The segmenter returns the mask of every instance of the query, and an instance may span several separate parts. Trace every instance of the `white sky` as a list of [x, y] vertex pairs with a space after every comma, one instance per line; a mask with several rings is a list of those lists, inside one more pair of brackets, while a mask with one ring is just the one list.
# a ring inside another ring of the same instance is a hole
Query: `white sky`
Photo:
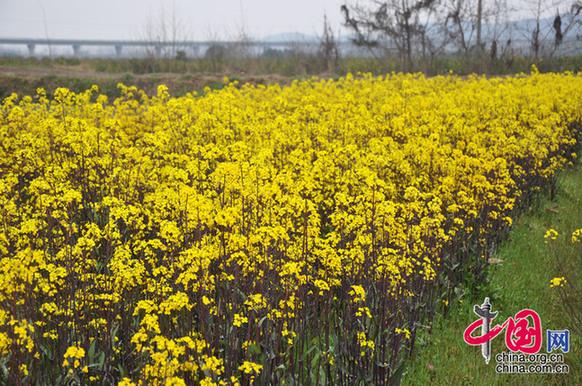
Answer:
[[0, 37], [60, 38], [113, 39], [136, 39], [144, 36], [148, 22], [158, 26], [162, 10], [169, 21], [174, 8], [177, 22], [184, 26], [185, 37], [194, 40], [207, 40], [213, 38], [229, 39], [238, 36], [243, 28], [250, 37], [259, 38], [278, 33], [299, 32], [314, 35], [321, 35], [324, 13], [326, 13], [334, 30], [339, 30], [341, 23], [340, 7], [344, 0], [153, 0], [0, 0]]
[[[345, 0], [0, 0], [0, 37], [100, 39], [134, 39], [154, 37], [146, 32], [148, 23], [159, 27], [162, 13], [168, 22], [173, 12], [182, 33], [175, 38], [183, 40], [237, 39], [243, 30], [252, 38], [260, 39], [273, 34], [299, 32], [311, 35], [322, 34], [323, 15], [327, 14], [330, 24], [336, 33], [340, 32], [342, 21], [340, 7]], [[495, 7], [496, 1], [507, 1], [519, 17], [532, 17], [537, 0], [484, 0], [484, 7]], [[555, 9], [570, 5], [575, 0], [542, 0], [551, 14], [555, 14]], [[347, 0], [351, 3], [361, 0]]]

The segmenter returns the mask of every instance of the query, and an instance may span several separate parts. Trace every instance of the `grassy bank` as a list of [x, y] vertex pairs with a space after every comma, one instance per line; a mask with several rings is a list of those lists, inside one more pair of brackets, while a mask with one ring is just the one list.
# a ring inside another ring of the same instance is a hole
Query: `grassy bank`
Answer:
[[[565, 171], [558, 177], [556, 197], [552, 200], [547, 193], [539, 196], [527, 211], [517, 219], [508, 238], [500, 248], [488, 269], [486, 282], [476, 288], [459, 288], [457, 301], [451, 305], [447, 317], [440, 317], [433, 323], [432, 328], [426, 327], [403, 378], [403, 385], [435, 384], [440, 385], [541, 385], [582, 384], [582, 340], [573, 323], [556, 288], [550, 288], [550, 279], [564, 275], [570, 284], [578, 287], [582, 276], [581, 245], [571, 243], [571, 235], [574, 230], [582, 227], [582, 165], [580, 161], [575, 168]], [[464, 329], [477, 318], [472, 309], [474, 304], [481, 304], [485, 296], [490, 296], [493, 310], [500, 310], [494, 324], [501, 323], [521, 309], [528, 308], [536, 310], [541, 317], [544, 337], [541, 352], [546, 352], [545, 329], [570, 329], [570, 352], [565, 355], [565, 361], [570, 367], [569, 375], [497, 375], [495, 371], [495, 354], [505, 351], [504, 331], [492, 341], [492, 360], [486, 366], [478, 347], [472, 347], [465, 344], [462, 337]], [[567, 285], [562, 293], [569, 297], [567, 302], [575, 309], [582, 309], [582, 299], [573, 293], [574, 289]], [[544, 233], [550, 228], [557, 230], [559, 235], [556, 241], [544, 242]]]
[[[219, 88], [223, 86], [223, 78], [238, 79], [243, 83], [264, 84], [276, 83], [287, 84], [296, 79], [304, 79], [312, 76], [335, 78], [349, 73], [368, 72], [379, 74], [402, 71], [398, 58], [340, 57], [337, 62], [330, 63], [316, 54], [291, 53], [254, 57], [210, 57], [181, 59], [148, 57], [116, 59], [96, 58], [36, 58], [0, 57], [0, 100], [14, 92], [30, 95], [35, 93], [36, 88], [43, 87], [51, 94], [57, 87], [66, 87], [76, 92], [82, 91], [94, 84], [99, 85], [101, 92], [111, 97], [119, 96], [118, 82], [137, 86], [152, 95], [159, 84], [167, 84], [172, 95], [179, 96], [194, 90], [200, 91], [206, 87]], [[476, 73], [492, 75], [507, 75], [523, 72], [528, 73], [534, 61], [530, 58], [517, 56], [507, 60], [482, 59], [460, 55], [450, 55], [428, 61], [418, 61], [413, 70], [431, 76], [452, 72], [461, 75]], [[534, 63], [541, 72], [579, 71], [582, 67], [582, 56], [558, 58], [543, 58]]]

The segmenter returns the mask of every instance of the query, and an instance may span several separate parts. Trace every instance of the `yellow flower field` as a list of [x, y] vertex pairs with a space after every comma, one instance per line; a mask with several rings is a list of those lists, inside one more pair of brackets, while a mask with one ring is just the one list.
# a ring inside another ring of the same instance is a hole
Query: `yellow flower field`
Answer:
[[557, 170], [572, 162], [582, 131], [582, 77], [571, 73], [496, 78], [446, 76], [427, 78], [420, 75], [350, 76], [341, 79], [296, 81], [287, 87], [228, 84], [224, 89], [175, 98], [161, 85], [153, 98], [137, 89], [121, 85], [122, 97], [111, 101], [94, 87], [79, 95], [62, 88], [49, 97], [41, 88], [34, 97], [11, 95], [0, 107], [0, 364], [7, 384], [52, 384], [59, 383], [144, 385], [223, 384], [334, 384], [386, 383], [397, 372], [404, 356], [413, 347], [417, 326], [447, 304], [452, 288], [469, 272], [478, 272], [509, 226], [520, 202], [551, 183]]

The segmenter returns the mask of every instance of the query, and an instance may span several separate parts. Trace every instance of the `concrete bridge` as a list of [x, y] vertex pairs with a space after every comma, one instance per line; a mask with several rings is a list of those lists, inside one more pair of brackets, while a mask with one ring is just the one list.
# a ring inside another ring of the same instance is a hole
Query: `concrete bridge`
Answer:
[[[10, 38], [0, 38], [0, 46], [16, 46], [27, 47], [30, 56], [34, 56], [36, 46], [67, 46], [71, 47], [73, 56], [80, 56], [82, 47], [111, 47], [111, 54], [121, 57], [125, 47], [141, 47], [157, 57], [161, 57], [164, 49], [182, 50], [188, 55], [196, 57], [203, 56], [210, 47], [219, 46], [227, 50], [242, 47], [253, 50], [256, 54], [268, 49], [300, 49], [312, 51], [318, 48], [320, 43], [316, 40], [298, 41], [179, 41], [129, 40], [68, 39]], [[563, 41], [558, 54], [562, 56], [572, 56], [582, 54], [582, 36], [577, 36]], [[364, 56], [368, 54], [364, 49], [358, 48], [349, 41], [342, 40], [337, 42], [338, 48], [343, 53], [349, 52]], [[526, 54], [530, 48], [528, 40], [515, 40], [512, 46], [517, 53]]]
[[[36, 46], [68, 46], [72, 48], [72, 52], [74, 56], [80, 56], [81, 47], [111, 47], [119, 58], [125, 47], [142, 47], [145, 49], [152, 49], [156, 56], [161, 56], [163, 48], [171, 48], [183, 50], [189, 50], [192, 55], [196, 56], [202, 54], [202, 49], [207, 49], [212, 46], [219, 45], [228, 49], [230, 47], [246, 47], [263, 49], [270, 48], [287, 49], [300, 47], [305, 48], [315, 48], [320, 44], [315, 41], [296, 42], [288, 41], [178, 41], [174, 42], [164, 41], [138, 40], [114, 40], [62, 39], [7, 38], [0, 38], [0, 45], [24, 46], [28, 48], [28, 54], [34, 57]], [[342, 41], [339, 45], [345, 45]]]

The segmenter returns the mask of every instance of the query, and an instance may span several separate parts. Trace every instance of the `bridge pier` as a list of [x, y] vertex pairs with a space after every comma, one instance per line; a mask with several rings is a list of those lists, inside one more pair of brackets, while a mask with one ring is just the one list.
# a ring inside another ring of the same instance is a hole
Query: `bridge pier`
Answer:
[[27, 46], [30, 58], [31, 57], [33, 57], [35, 53], [35, 44], [31, 43], [30, 42]]
[[158, 58], [160, 58], [162, 53], [162, 46], [160, 45], [156, 45], [154, 49], [155, 49], [155, 56]]
[[121, 57], [122, 53], [122, 50], [123, 46], [121, 45], [115, 45], [115, 49], [116, 55], [117, 57]]
[[80, 52], [80, 48], [81, 48], [80, 44], [73, 44], [72, 47], [74, 56], [79, 56]]

